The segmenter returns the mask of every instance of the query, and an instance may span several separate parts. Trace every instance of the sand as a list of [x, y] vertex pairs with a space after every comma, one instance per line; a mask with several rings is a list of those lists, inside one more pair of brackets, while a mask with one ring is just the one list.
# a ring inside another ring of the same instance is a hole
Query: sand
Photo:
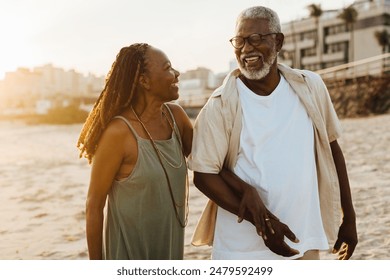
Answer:
[[[78, 152], [75, 146], [81, 125], [56, 126], [52, 125], [27, 126], [21, 123], [4, 122], [0, 124], [0, 222], [0, 260], [35, 259], [51, 260], [88, 259], [85, 234], [85, 201], [88, 185], [90, 167], [85, 159], [78, 159]], [[359, 242], [352, 259], [361, 260], [377, 260], [390, 259], [390, 114], [363, 118], [341, 120], [345, 132], [339, 142], [345, 154], [357, 218]], [[190, 245], [191, 236], [198, 218], [207, 200], [191, 183], [190, 190], [190, 210], [189, 223], [186, 229], [185, 259], [210, 259], [210, 247], [194, 247]], [[324, 259], [333, 259], [333, 255], [321, 254]]]

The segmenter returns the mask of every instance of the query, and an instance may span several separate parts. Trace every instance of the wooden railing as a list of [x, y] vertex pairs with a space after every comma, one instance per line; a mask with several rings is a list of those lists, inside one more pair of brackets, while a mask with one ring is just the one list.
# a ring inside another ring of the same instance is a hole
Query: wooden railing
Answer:
[[365, 116], [373, 114], [380, 114], [389, 112], [390, 108], [390, 52], [377, 56], [317, 71], [321, 76], [327, 86], [335, 109], [339, 117], [354, 117]]
[[324, 81], [333, 81], [346, 80], [363, 77], [370, 76], [381, 76], [385, 73], [388, 73], [390, 70], [390, 53], [387, 53], [380, 55], [344, 64], [320, 70], [316, 71], [321, 76]]

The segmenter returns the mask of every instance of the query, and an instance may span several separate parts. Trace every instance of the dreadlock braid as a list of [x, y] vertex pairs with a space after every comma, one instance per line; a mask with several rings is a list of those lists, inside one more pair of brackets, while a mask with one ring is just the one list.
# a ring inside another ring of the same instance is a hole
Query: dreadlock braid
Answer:
[[86, 157], [90, 164], [97, 148], [97, 145], [104, 130], [113, 117], [119, 114], [131, 104], [137, 87], [140, 75], [145, 73], [145, 54], [150, 45], [143, 43], [137, 43], [121, 49], [116, 58], [106, 78], [105, 85], [92, 110], [86, 120], [81, 131], [78, 141], [77, 146], [80, 150], [80, 157]]

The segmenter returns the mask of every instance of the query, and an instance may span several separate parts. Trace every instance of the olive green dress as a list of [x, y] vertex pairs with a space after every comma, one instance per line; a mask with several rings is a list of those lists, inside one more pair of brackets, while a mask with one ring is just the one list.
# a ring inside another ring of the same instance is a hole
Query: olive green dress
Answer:
[[[176, 216], [166, 177], [155, 150], [150, 140], [140, 138], [129, 122], [125, 118], [117, 117], [122, 119], [136, 137], [138, 146], [138, 159], [132, 172], [127, 178], [114, 182], [108, 196], [107, 213], [104, 228], [103, 258], [108, 259], [160, 260], [167, 259], [183, 259], [184, 243], [184, 229], [180, 224]], [[173, 132], [170, 140], [155, 140], [156, 145], [163, 155], [162, 161], [165, 167], [169, 177], [180, 220], [183, 225], [185, 220], [186, 174], [186, 162], [182, 152], [181, 139], [177, 139], [177, 134]], [[174, 129], [178, 132], [177, 126], [174, 121]]]

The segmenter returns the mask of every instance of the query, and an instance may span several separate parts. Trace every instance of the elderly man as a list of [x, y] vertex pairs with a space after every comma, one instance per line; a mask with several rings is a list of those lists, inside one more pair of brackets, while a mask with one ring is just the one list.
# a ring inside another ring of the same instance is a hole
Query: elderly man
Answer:
[[[295, 70], [277, 63], [277, 56], [283, 45], [284, 36], [281, 31], [278, 15], [271, 9], [264, 7], [252, 7], [243, 11], [237, 19], [235, 35], [230, 41], [234, 49], [239, 68], [229, 74], [221, 87], [214, 92], [200, 113], [195, 123], [190, 167], [194, 172], [194, 183], [210, 200], [199, 222], [193, 238], [193, 245], [213, 244], [212, 259], [319, 259], [319, 250], [328, 250], [332, 244], [334, 253], [339, 252], [339, 259], [350, 259], [357, 243], [356, 220], [344, 158], [337, 139], [340, 135], [340, 125], [325, 85], [317, 74], [304, 70]], [[232, 171], [235, 175], [225, 171], [224, 167]], [[342, 209], [342, 221], [340, 215]]]

